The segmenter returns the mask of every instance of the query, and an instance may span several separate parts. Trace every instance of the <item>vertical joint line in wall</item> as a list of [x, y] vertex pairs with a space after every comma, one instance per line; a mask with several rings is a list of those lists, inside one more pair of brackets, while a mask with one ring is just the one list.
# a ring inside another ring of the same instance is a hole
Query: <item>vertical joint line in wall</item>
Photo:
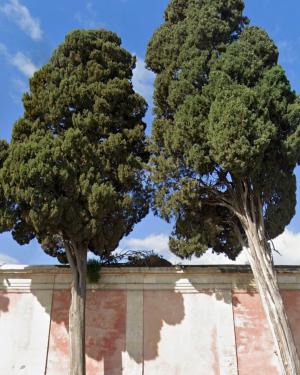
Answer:
[[53, 280], [52, 291], [51, 302], [50, 313], [49, 328], [48, 333], [47, 348], [46, 353], [45, 368], [44, 375], [46, 375], [47, 374], [48, 358], [49, 353], [50, 337], [52, 321], [52, 312], [53, 306], [54, 292], [54, 288], [56, 280], [56, 275], [55, 273]]
[[236, 329], [235, 318], [234, 309], [233, 292], [233, 287], [232, 285], [231, 292], [231, 303], [232, 311], [233, 327], [234, 331], [235, 349], [236, 358], [237, 374], [239, 375], [239, 366], [238, 359], [237, 344]]
[[142, 299], [142, 317], [143, 321], [142, 330], [142, 375], [144, 375], [144, 350], [145, 352], [144, 343], [144, 336], [145, 328], [144, 323], [145, 321], [144, 316], [145, 318], [144, 303], [144, 297], [145, 292], [144, 285], [144, 276], [143, 278], [143, 282]]
[[[125, 316], [125, 348], [126, 352], [128, 348], [128, 300], [129, 296], [128, 294], [129, 292], [127, 284], [127, 277], [126, 279], [126, 289], [125, 299], [126, 303]], [[121, 368], [121, 372], [123, 372], [124, 368], [123, 360], [122, 359]]]

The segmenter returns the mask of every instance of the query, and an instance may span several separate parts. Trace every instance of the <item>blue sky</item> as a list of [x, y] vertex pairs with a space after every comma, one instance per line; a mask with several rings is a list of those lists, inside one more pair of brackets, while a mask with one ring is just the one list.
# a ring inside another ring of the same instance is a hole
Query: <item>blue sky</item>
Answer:
[[[150, 105], [146, 120], [148, 124], [147, 132], [150, 133], [151, 115], [151, 99], [153, 83], [153, 75], [144, 68], [145, 47], [153, 32], [162, 22], [163, 12], [168, 2], [167, 0], [71, 0], [50, 1], [26, 0], [0, 0], [0, 74], [1, 90], [0, 113], [0, 137], [9, 140], [13, 123], [22, 115], [21, 95], [28, 88], [28, 79], [36, 69], [47, 62], [54, 48], [63, 41], [65, 34], [76, 28], [106, 28], [118, 33], [121, 37], [125, 48], [137, 55], [138, 59], [133, 81], [136, 90], [146, 97]], [[294, 89], [300, 93], [300, 33], [299, 22], [300, 4], [299, 0], [290, 0], [286, 2], [279, 0], [246, 0], [245, 14], [251, 19], [251, 23], [265, 28], [279, 47], [281, 63], [284, 67]], [[158, 218], [154, 218], [150, 213], [142, 222], [137, 225], [129, 237], [122, 241], [121, 248], [155, 249], [173, 261], [179, 262], [167, 252], [167, 242], [171, 227]], [[54, 264], [56, 260], [44, 254], [35, 241], [26, 246], [20, 246], [14, 242], [9, 233], [0, 234], [0, 263], [18, 262], [24, 264]], [[295, 216], [285, 233], [274, 241], [283, 257], [276, 256], [277, 263], [300, 264], [300, 204], [298, 203]], [[198, 263], [226, 263], [226, 258], [212, 255], [209, 251], [201, 260], [192, 260]], [[300, 167], [296, 170], [298, 185], [297, 199], [300, 203]], [[242, 254], [238, 261], [244, 263], [246, 255]]]

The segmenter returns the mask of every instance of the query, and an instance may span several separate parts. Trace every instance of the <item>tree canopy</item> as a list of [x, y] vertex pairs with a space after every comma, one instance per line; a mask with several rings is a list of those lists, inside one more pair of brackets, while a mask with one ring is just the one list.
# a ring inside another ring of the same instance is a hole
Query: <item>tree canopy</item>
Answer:
[[[13, 202], [15, 220], [12, 229], [13, 236], [21, 245], [36, 237], [47, 253], [63, 262], [67, 262], [63, 241], [70, 241], [78, 247], [84, 247], [97, 255], [108, 254], [116, 248], [121, 238], [132, 230], [133, 225], [148, 213], [147, 192], [144, 182], [143, 164], [147, 159], [145, 148], [145, 125], [142, 119], [147, 108], [145, 100], [132, 89], [132, 71], [135, 66], [135, 58], [121, 47], [121, 39], [115, 34], [105, 30], [75, 30], [67, 35], [64, 42], [54, 52], [49, 62], [36, 72], [30, 80], [30, 91], [23, 96], [24, 116], [14, 124], [11, 144], [1, 172], [1, 180], [6, 199]], [[1, 154], [6, 151], [6, 146], [1, 144]]]
[[239, 196], [249, 193], [247, 204], [262, 208], [254, 210], [254, 217], [262, 213], [267, 241], [279, 235], [294, 215], [296, 199], [296, 184], [294, 168], [300, 161], [300, 99], [292, 89], [283, 69], [278, 63], [278, 50], [274, 43], [262, 28], [248, 26], [249, 20], [243, 16], [243, 1], [239, 0], [172, 0], [165, 12], [165, 21], [154, 34], [148, 46], [146, 62], [149, 68], [157, 74], [155, 85], [155, 120], [153, 125], [151, 149], [153, 154], [151, 159], [152, 177], [155, 189], [154, 205], [158, 213], [166, 219], [175, 221], [173, 234], [170, 240], [171, 250], [181, 257], [188, 257], [193, 254], [200, 255], [210, 247], [217, 253], [224, 253], [233, 259], [238, 255], [247, 239], [239, 218], [231, 209], [232, 201], [238, 204]]

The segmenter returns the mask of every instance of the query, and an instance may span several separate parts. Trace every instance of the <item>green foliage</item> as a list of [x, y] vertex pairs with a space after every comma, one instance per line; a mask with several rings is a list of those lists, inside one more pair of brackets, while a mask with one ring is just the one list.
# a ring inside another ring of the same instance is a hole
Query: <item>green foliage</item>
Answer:
[[99, 260], [95, 259], [89, 259], [87, 263], [87, 277], [89, 282], [92, 283], [98, 283], [100, 279], [100, 273], [101, 263]]
[[[296, 183], [293, 170], [300, 159], [300, 99], [293, 91], [282, 67], [278, 63], [278, 50], [266, 32], [260, 28], [247, 26], [249, 22], [243, 15], [243, 0], [171, 0], [165, 14], [165, 21], [154, 34], [148, 46], [146, 61], [149, 68], [157, 74], [155, 85], [155, 117], [150, 148], [152, 153], [150, 165], [154, 190], [154, 205], [156, 212], [166, 219], [175, 222], [173, 234], [170, 240], [170, 248], [181, 257], [187, 257], [194, 253], [199, 256], [211, 246], [216, 253], [224, 253], [234, 260], [242, 248], [241, 244], [247, 241], [241, 217], [251, 211], [253, 221], [258, 222], [261, 213], [267, 240], [273, 238], [281, 233], [294, 215]], [[246, 197], [246, 208], [242, 206], [242, 197]]]
[[165, 259], [161, 256], [153, 251], [148, 251], [130, 250], [128, 251], [119, 251], [114, 253], [107, 257], [102, 256], [96, 259], [92, 259], [88, 260], [87, 265], [87, 278], [90, 283], [98, 283], [100, 279], [101, 266], [119, 266], [117, 265], [136, 267], [167, 267], [172, 266], [172, 263]]
[[[13, 214], [12, 205], [10, 201], [5, 198], [4, 192], [2, 187], [0, 183], [0, 233], [1, 233], [10, 229], [13, 224], [13, 218], [14, 220]], [[6, 141], [0, 140], [0, 172], [6, 159], [8, 155], [8, 149], [9, 147]]]
[[131, 81], [135, 60], [121, 45], [121, 39], [115, 34], [105, 30], [76, 30], [67, 35], [64, 42], [54, 52], [49, 62], [36, 72], [30, 80], [30, 91], [23, 96], [24, 116], [15, 124], [9, 153], [1, 171], [1, 179], [6, 198], [14, 202], [14, 214], [16, 218], [13, 227], [14, 238], [21, 244], [29, 242], [35, 236], [48, 254], [56, 257], [63, 263], [67, 262], [64, 246], [66, 241], [78, 248], [86, 248], [97, 255], [108, 255], [116, 248], [121, 238], [132, 230], [134, 224], [141, 220], [148, 211], [147, 191], [145, 187], [143, 167], [148, 158], [145, 149], [145, 125], [142, 120], [147, 108], [145, 100], [134, 92]]
[[124, 254], [124, 255], [127, 260], [125, 264], [129, 266], [140, 267], [167, 267], [172, 266], [172, 263], [165, 259], [161, 256], [153, 251], [130, 251]]

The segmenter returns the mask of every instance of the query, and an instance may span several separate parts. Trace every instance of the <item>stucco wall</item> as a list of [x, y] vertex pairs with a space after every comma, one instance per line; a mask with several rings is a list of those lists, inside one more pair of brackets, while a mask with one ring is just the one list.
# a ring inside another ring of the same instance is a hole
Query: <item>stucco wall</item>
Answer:
[[[275, 349], [251, 274], [246, 267], [221, 267], [153, 268], [102, 268], [100, 283], [88, 285], [86, 320], [86, 354], [88, 375], [243, 375], [279, 375], [278, 361]], [[0, 267], [0, 374], [53, 375], [68, 374], [68, 319], [70, 274], [68, 269], [63, 267], [13, 267]], [[300, 268], [279, 268], [279, 278], [283, 297], [297, 345], [300, 352]]]

